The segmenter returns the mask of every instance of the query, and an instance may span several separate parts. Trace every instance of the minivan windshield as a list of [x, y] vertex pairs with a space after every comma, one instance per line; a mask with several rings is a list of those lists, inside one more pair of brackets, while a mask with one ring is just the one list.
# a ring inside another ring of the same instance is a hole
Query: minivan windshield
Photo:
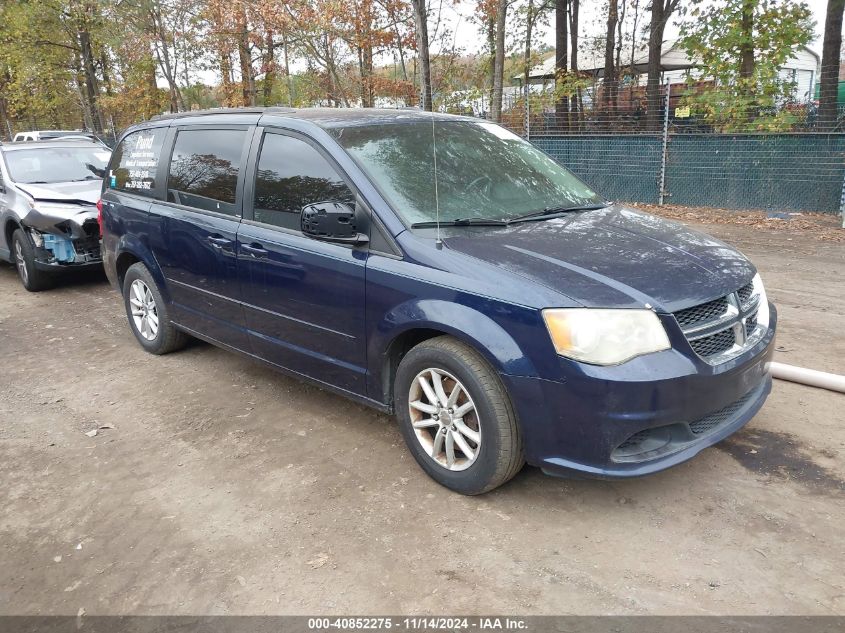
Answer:
[[[416, 224], [434, 221], [437, 215], [435, 197], [439, 200], [440, 221], [510, 220], [533, 213], [601, 205], [603, 200], [575, 176], [537, 148], [500, 126], [484, 121], [476, 121], [432, 119], [347, 127], [334, 130], [334, 137], [356, 160], [407, 223]], [[436, 191], [434, 177], [435, 147], [437, 172]]]
[[13, 181], [23, 184], [43, 184], [102, 179], [111, 153], [104, 148], [88, 146], [80, 147], [52, 147], [11, 150], [5, 153], [6, 163]]

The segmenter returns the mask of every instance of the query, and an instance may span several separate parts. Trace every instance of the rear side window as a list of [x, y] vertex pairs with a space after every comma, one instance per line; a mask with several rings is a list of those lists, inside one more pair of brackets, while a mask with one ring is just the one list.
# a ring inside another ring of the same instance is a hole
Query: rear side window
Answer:
[[310, 144], [292, 137], [276, 134], [266, 134], [263, 142], [257, 168], [254, 205], [254, 220], [286, 228], [300, 230], [300, 213], [303, 206], [319, 202], [334, 201], [354, 205], [355, 196], [344, 180], [330, 163]]
[[207, 211], [236, 215], [236, 191], [242, 151], [247, 132], [243, 130], [202, 129], [180, 131], [176, 138], [169, 170], [167, 199], [171, 202]]
[[155, 178], [163, 141], [166, 133], [166, 128], [157, 128], [137, 132], [127, 135], [114, 151], [107, 183], [109, 188], [139, 195], [153, 197], [155, 188]]

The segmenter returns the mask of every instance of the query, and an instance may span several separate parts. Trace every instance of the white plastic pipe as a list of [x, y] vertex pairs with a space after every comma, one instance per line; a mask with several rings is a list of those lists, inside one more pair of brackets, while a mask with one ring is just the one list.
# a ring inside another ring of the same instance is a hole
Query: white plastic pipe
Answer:
[[804, 368], [776, 362], [770, 362], [770, 369], [772, 376], [780, 379], [839, 392], [845, 393], [845, 376], [821, 371]]

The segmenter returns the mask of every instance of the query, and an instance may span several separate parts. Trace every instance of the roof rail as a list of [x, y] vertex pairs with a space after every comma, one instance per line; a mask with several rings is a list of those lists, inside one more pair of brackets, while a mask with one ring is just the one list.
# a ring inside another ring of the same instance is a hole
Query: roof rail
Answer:
[[290, 113], [295, 112], [294, 108], [279, 106], [269, 106], [267, 107], [238, 107], [234, 108], [228, 107], [223, 107], [173, 113], [165, 113], [152, 116], [149, 121], [155, 121], [200, 116], [205, 116], [219, 114], [252, 114], [275, 113]]

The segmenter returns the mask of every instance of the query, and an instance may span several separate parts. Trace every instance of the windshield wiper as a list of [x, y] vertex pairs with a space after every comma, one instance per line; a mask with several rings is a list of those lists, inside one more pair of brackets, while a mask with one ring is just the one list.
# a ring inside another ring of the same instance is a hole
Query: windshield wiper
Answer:
[[[440, 226], [507, 226], [508, 222], [502, 220], [479, 218], [458, 218], [460, 219], [442, 220], [439, 223]], [[434, 221], [425, 221], [411, 224], [411, 228], [433, 228], [438, 226], [438, 222]]]
[[547, 207], [539, 211], [530, 213], [510, 219], [508, 223], [515, 223], [525, 221], [540, 220], [563, 213], [581, 211], [596, 210], [605, 208], [607, 204], [595, 204], [591, 205], [580, 205], [565, 207]]

